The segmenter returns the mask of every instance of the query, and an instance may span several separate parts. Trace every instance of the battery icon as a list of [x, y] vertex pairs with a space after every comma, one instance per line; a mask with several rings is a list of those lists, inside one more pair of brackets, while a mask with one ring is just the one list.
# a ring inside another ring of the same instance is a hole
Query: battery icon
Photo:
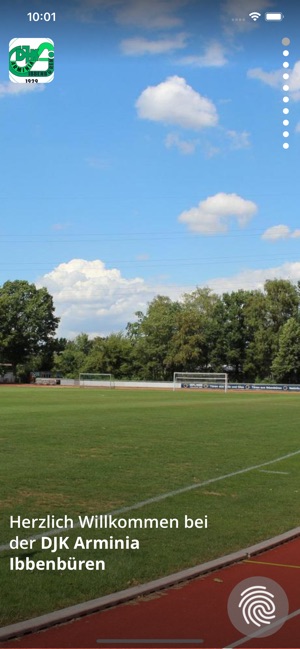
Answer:
[[284, 16], [281, 12], [268, 12], [270, 13], [265, 13], [265, 20], [268, 21], [279, 21], [283, 20]]

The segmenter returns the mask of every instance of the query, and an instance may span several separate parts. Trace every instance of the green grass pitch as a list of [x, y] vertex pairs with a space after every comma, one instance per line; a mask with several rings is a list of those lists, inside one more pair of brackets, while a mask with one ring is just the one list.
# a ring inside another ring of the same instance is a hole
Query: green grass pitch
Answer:
[[[11, 556], [28, 557], [35, 560], [56, 558], [54, 552], [37, 550], [2, 551], [0, 555], [1, 577], [1, 626], [94, 598], [159, 577], [245, 547], [299, 525], [299, 455], [291, 455], [299, 450], [300, 397], [294, 394], [204, 393], [197, 391], [128, 391], [124, 390], [4, 387], [0, 388], [1, 436], [1, 529], [0, 544], [4, 545], [17, 535], [25, 539], [33, 534], [32, 530], [10, 530], [10, 515], [38, 519], [48, 514], [77, 518], [79, 514], [104, 514], [209, 480], [215, 480], [210, 483], [128, 511], [123, 517], [177, 518], [181, 523], [179, 529], [116, 530], [76, 529], [69, 532], [71, 545], [78, 535], [91, 539], [113, 536], [117, 538], [139, 538], [140, 550], [63, 550], [58, 553], [62, 559], [74, 556], [78, 559], [105, 559], [105, 571], [10, 571], [9, 562]], [[208, 516], [208, 529], [185, 529], [181, 524], [185, 515], [194, 519]], [[291, 454], [289, 458], [217, 481], [214, 479]]]

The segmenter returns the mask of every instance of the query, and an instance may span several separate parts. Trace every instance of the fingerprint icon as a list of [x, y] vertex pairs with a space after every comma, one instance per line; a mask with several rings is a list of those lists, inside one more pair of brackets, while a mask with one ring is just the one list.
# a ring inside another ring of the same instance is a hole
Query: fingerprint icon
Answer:
[[243, 580], [236, 585], [231, 592], [228, 599], [227, 608], [229, 618], [234, 627], [241, 633], [246, 636], [253, 637], [264, 637], [276, 634], [285, 622], [287, 618], [289, 610], [289, 605], [287, 596], [281, 585], [269, 578], [257, 575]]
[[270, 624], [276, 617], [276, 608], [274, 600], [274, 595], [268, 591], [266, 587], [262, 585], [255, 585], [244, 590], [241, 594], [241, 599], [239, 603], [239, 608], [241, 609], [244, 620], [248, 624], [253, 624], [259, 627], [266, 624]]

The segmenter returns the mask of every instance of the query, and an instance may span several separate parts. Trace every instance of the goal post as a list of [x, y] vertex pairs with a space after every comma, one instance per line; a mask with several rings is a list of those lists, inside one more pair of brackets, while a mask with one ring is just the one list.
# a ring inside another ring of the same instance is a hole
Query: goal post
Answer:
[[79, 373], [79, 387], [98, 387], [115, 388], [115, 383], [112, 374], [106, 373]]
[[228, 375], [227, 373], [189, 372], [175, 372], [173, 376], [173, 390], [179, 387], [181, 388], [208, 389], [224, 389], [225, 392], [227, 392], [228, 386]]

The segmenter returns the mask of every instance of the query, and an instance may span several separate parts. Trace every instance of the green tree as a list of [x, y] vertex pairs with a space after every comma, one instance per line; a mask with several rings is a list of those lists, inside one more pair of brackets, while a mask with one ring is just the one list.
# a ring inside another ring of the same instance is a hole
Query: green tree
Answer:
[[58, 340], [58, 351], [55, 353], [54, 358], [53, 370], [62, 373], [67, 378], [78, 378], [80, 372], [85, 371], [85, 366], [87, 359], [92, 347], [92, 341], [90, 341], [86, 333], [80, 333], [74, 340], [65, 342], [65, 339], [60, 339], [60, 343]]
[[244, 377], [244, 366], [246, 357], [246, 353], [249, 343], [251, 335], [247, 320], [247, 311], [251, 297], [251, 292], [243, 290], [239, 290], [235, 292], [222, 294], [222, 307], [219, 308], [217, 313], [218, 317], [218, 328], [219, 332], [218, 343], [218, 348], [221, 353], [221, 357], [224, 362], [224, 365], [232, 368], [230, 378], [234, 380], [242, 380]]
[[54, 348], [54, 337], [60, 319], [54, 316], [53, 299], [46, 288], [37, 289], [35, 285], [23, 280], [15, 281], [7, 281], [0, 289], [0, 354], [2, 359], [13, 364], [14, 370], [18, 364], [26, 365], [34, 356], [51, 365]]
[[267, 306], [265, 293], [260, 290], [249, 291], [249, 298], [245, 310], [245, 320], [247, 328], [247, 335], [244, 364], [243, 366], [244, 380], [249, 381], [260, 381], [267, 377], [272, 347], [273, 334], [270, 328], [266, 327], [267, 317]]
[[146, 315], [140, 312], [137, 313], [138, 321], [135, 323], [129, 323], [127, 327], [127, 334], [133, 345], [133, 361], [134, 375], [141, 380], [167, 380], [172, 377], [173, 369], [172, 361], [168, 358], [170, 347], [170, 342], [176, 330], [178, 315], [182, 307], [178, 302], [174, 302], [168, 297], [159, 295], [149, 304]]
[[[299, 305], [299, 294], [296, 287], [290, 282], [286, 280], [275, 279], [266, 281], [263, 291], [248, 291], [240, 290], [229, 294], [225, 293], [222, 297], [223, 308], [219, 312], [220, 339], [217, 341], [219, 349], [224, 348], [226, 359], [226, 364], [233, 367], [231, 377], [235, 380], [262, 380], [270, 378], [272, 362], [278, 350], [279, 338], [281, 327], [292, 316], [297, 316]], [[222, 339], [224, 345], [219, 345]]]
[[292, 317], [297, 317], [299, 306], [299, 299], [300, 295], [297, 287], [287, 280], [275, 279], [266, 281], [264, 287], [264, 291], [253, 291], [251, 300], [249, 302], [246, 315], [249, 328], [251, 332], [246, 352], [246, 357], [244, 366], [244, 370], [247, 375], [247, 380], [255, 380], [260, 381], [266, 379], [271, 380], [271, 369], [273, 361], [278, 352], [280, 332], [285, 323]]
[[177, 315], [177, 325], [170, 343], [170, 350], [167, 359], [170, 364], [171, 360], [176, 371], [191, 371], [205, 370], [209, 371], [211, 368], [211, 357], [216, 337], [215, 316], [216, 309], [219, 299], [209, 288], [198, 288], [190, 294], [184, 294], [181, 308]]
[[296, 286], [292, 284], [289, 280], [276, 279], [272, 280], [268, 280], [265, 282], [264, 289], [266, 295], [267, 315], [267, 323], [275, 333], [279, 332], [281, 326], [285, 324], [290, 318], [298, 316], [300, 301], [300, 296]]
[[272, 375], [277, 382], [299, 383], [300, 379], [300, 323], [294, 318], [290, 318], [282, 327], [279, 337], [279, 347], [278, 352], [273, 361], [272, 366]]
[[95, 373], [110, 373], [117, 379], [132, 378], [132, 351], [133, 345], [129, 338], [121, 332], [111, 334], [105, 338], [97, 337], [93, 340], [89, 355], [86, 359], [81, 371]]

